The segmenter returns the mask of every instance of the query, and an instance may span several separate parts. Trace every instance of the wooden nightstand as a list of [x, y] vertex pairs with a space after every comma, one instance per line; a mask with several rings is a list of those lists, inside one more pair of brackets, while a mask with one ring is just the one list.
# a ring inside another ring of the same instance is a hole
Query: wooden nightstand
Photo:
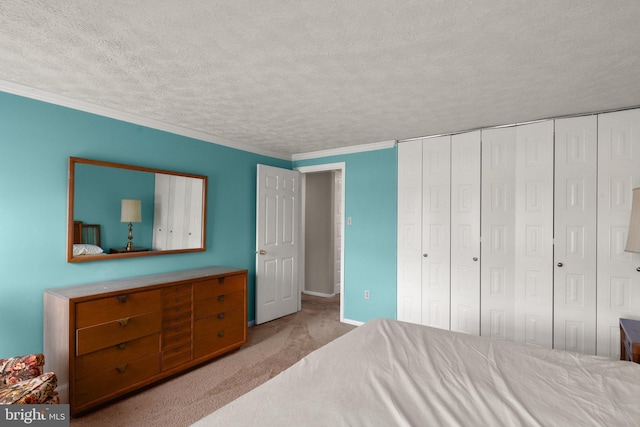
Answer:
[[620, 359], [625, 360], [632, 361], [636, 363], [640, 363], [640, 320], [626, 319], [621, 318], [619, 322], [620, 328]]
[[137, 252], [142, 252], [149, 251], [149, 248], [141, 248], [135, 247], [131, 250], [127, 252], [126, 247], [122, 247], [124, 248], [110, 248], [110, 254], [128, 253]]

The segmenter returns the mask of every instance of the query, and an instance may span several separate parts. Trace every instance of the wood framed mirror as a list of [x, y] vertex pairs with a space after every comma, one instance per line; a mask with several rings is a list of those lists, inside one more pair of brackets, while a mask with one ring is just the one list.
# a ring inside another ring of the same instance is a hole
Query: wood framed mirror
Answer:
[[67, 262], [81, 262], [191, 252], [205, 252], [206, 230], [206, 209], [207, 177], [198, 175], [74, 157], [70, 157], [68, 176], [67, 255]]

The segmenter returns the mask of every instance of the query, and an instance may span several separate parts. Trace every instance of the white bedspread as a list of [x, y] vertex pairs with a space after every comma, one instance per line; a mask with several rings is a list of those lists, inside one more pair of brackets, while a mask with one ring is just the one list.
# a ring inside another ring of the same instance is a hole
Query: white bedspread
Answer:
[[367, 323], [312, 353], [278, 376], [199, 421], [193, 426], [517, 426], [630, 426], [640, 424], [640, 365], [633, 363], [546, 349], [534, 348], [384, 319], [378, 319]]

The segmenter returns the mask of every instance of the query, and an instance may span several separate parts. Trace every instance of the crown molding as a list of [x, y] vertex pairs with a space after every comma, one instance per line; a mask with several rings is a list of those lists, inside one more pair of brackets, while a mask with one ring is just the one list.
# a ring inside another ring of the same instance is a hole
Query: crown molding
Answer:
[[228, 140], [208, 133], [190, 129], [156, 120], [121, 111], [108, 107], [55, 94], [8, 81], [0, 80], [0, 91], [81, 111], [142, 126], [183, 136], [252, 153], [291, 161], [291, 156], [276, 152], [259, 148], [246, 144]]
[[296, 154], [292, 155], [292, 160], [295, 161], [312, 159], [325, 157], [339, 155], [349, 154], [370, 151], [393, 148], [397, 142], [394, 140], [344, 147], [333, 149], [324, 150], [306, 153]]

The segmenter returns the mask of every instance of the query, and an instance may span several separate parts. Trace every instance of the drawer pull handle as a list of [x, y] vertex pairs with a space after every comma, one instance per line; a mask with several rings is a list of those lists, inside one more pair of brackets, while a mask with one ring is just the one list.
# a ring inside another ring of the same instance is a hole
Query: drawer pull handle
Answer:
[[217, 333], [218, 337], [222, 338], [223, 336], [224, 338], [224, 331], [218, 331], [218, 335]]
[[225, 277], [219, 277], [218, 279], [218, 283], [221, 284], [223, 284], [225, 280]]
[[128, 295], [120, 295], [118, 296], [117, 297], [118, 301], [123, 304], [125, 303], [128, 297]]
[[225, 315], [225, 313], [223, 312], [221, 313], [220, 313], [217, 315], [218, 319], [224, 319]]
[[130, 319], [129, 318], [126, 318], [118, 320], [118, 324], [119, 323], [121, 327], [125, 327], [127, 326]]
[[117, 345], [117, 348], [120, 350], [124, 350], [126, 347], [127, 343], [125, 342], [123, 343], [121, 343]]
[[122, 374], [125, 372], [128, 366], [128, 364], [124, 363], [126, 364], [121, 365], [117, 367], [116, 368], [119, 373]]
[[223, 302], [224, 300], [224, 295], [221, 295], [217, 297], [217, 299], [219, 302]]

